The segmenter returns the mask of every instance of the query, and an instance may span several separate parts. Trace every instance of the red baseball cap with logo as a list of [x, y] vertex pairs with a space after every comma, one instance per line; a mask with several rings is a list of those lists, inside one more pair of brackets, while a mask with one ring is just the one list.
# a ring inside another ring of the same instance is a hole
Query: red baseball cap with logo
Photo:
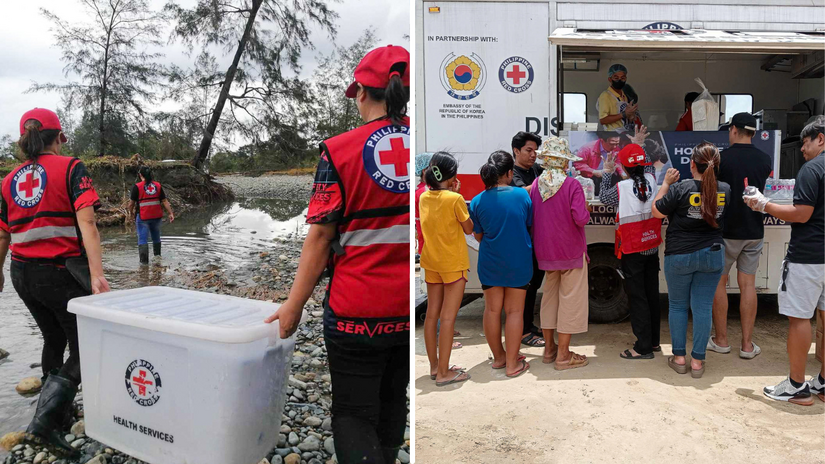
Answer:
[[639, 144], [629, 144], [620, 151], [618, 155], [621, 164], [625, 167], [648, 166], [653, 163], [646, 162], [646, 155], [644, 150]]
[[[355, 99], [357, 91], [357, 84], [367, 87], [385, 89], [389, 83], [392, 74], [396, 74], [401, 77], [403, 85], [408, 87], [410, 83], [410, 54], [404, 47], [389, 45], [384, 47], [376, 48], [365, 55], [354, 71], [354, 82], [346, 89], [346, 97]], [[390, 70], [398, 63], [404, 63], [403, 72]]]
[[58, 115], [54, 112], [50, 110], [42, 108], [35, 108], [23, 114], [20, 123], [20, 135], [25, 134], [25, 123], [29, 120], [37, 120], [41, 125], [40, 130], [57, 130], [61, 131], [60, 136], [61, 143], [66, 143], [68, 139], [62, 131], [62, 127], [60, 123]]

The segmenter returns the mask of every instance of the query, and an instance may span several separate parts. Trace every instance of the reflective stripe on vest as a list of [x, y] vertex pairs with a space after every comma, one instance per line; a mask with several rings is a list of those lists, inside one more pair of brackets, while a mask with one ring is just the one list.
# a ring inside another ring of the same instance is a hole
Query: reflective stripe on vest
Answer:
[[392, 126], [387, 119], [372, 122], [323, 142], [330, 161], [338, 174], [344, 199], [344, 216], [338, 223], [339, 242], [344, 253], [332, 255], [331, 266], [332, 273], [328, 289], [327, 305], [340, 318], [388, 318], [409, 316], [410, 170], [409, 147], [410, 133], [408, 120], [404, 126]]
[[348, 246], [366, 246], [378, 244], [389, 244], [410, 243], [409, 232], [409, 225], [398, 225], [382, 229], [367, 229], [355, 230], [343, 233], [340, 237], [340, 244], [345, 247]]
[[661, 220], [653, 217], [652, 210], [653, 200], [657, 192], [657, 185], [654, 177], [646, 172], [645, 178], [651, 188], [648, 194], [647, 201], [643, 202], [638, 199], [634, 192], [634, 179], [623, 180], [617, 184], [619, 203], [617, 210], [616, 225], [617, 223], [615, 250], [616, 256], [620, 258], [622, 254], [642, 252], [656, 247], [661, 244]]
[[61, 237], [77, 238], [77, 232], [74, 226], [69, 227], [49, 226], [34, 228], [24, 232], [11, 234], [11, 239], [13, 243], [26, 243], [46, 239]]
[[71, 196], [69, 183], [72, 169], [79, 160], [72, 158], [49, 154], [39, 155], [36, 168], [29, 162], [22, 164], [9, 173], [3, 181], [0, 190], [8, 208], [8, 221], [12, 254], [21, 258], [36, 259], [51, 259], [81, 255], [81, 243]]

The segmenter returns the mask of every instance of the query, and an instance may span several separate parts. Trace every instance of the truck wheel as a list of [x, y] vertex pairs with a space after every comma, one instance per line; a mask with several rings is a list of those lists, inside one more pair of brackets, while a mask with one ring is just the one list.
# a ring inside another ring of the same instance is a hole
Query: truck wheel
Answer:
[[601, 245], [589, 247], [588, 252], [590, 259], [588, 270], [589, 290], [589, 322], [594, 323], [606, 323], [617, 322], [625, 318], [628, 314], [628, 299], [623, 287], [623, 279], [619, 273], [620, 262], [613, 253], [613, 247]]

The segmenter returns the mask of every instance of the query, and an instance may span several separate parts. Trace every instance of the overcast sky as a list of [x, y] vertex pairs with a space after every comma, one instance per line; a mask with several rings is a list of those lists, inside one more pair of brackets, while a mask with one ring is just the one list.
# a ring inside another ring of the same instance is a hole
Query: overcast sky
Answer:
[[[46, 20], [40, 12], [40, 8], [46, 8], [69, 22], [85, 21], [85, 11], [78, 0], [29, 0], [20, 2], [3, 2], [3, 26], [0, 30], [0, 136], [10, 134], [15, 140], [19, 135], [19, 119], [24, 112], [34, 107], [56, 108], [60, 103], [60, 95], [55, 93], [24, 93], [33, 83], [64, 82], [68, 80], [63, 74], [64, 63], [60, 59], [60, 51], [55, 45], [50, 22]], [[395, 44], [409, 48], [409, 41], [402, 36], [409, 34], [410, 24], [409, 2], [396, 0], [342, 0], [338, 3], [330, 2], [331, 8], [339, 13], [337, 43], [343, 46], [351, 45], [367, 27], [374, 26], [380, 45]], [[327, 54], [334, 48], [326, 33], [313, 33], [312, 41], [317, 49], [305, 51], [302, 62], [303, 68], [302, 75], [312, 74], [318, 54]], [[187, 68], [195, 59], [184, 56], [184, 46], [173, 44], [160, 50], [166, 55], [163, 61]], [[169, 0], [149, 0], [154, 8], [161, 8]], [[194, 5], [196, 0], [177, 0], [178, 4], [185, 6]], [[232, 56], [222, 57], [221, 63], [229, 64]], [[70, 74], [69, 79], [77, 79]]]

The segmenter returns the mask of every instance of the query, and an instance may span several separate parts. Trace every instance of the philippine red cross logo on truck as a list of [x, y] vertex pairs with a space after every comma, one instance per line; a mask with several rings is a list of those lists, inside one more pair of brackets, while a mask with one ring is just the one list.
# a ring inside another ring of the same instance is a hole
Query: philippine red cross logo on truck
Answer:
[[534, 70], [531, 64], [525, 59], [519, 56], [513, 56], [505, 60], [499, 67], [499, 81], [506, 91], [517, 93], [521, 93], [529, 89], [534, 80]]
[[30, 208], [36, 206], [41, 200], [43, 196], [47, 182], [47, 177], [46, 172], [42, 165], [37, 165], [35, 169], [30, 164], [20, 169], [13, 177], [10, 185], [12, 200], [19, 206], [23, 208]]
[[131, 362], [126, 369], [125, 380], [126, 389], [131, 398], [139, 405], [146, 407], [152, 406], [158, 402], [160, 397], [160, 392], [162, 385], [160, 376], [151, 363], [142, 359], [138, 359]]

